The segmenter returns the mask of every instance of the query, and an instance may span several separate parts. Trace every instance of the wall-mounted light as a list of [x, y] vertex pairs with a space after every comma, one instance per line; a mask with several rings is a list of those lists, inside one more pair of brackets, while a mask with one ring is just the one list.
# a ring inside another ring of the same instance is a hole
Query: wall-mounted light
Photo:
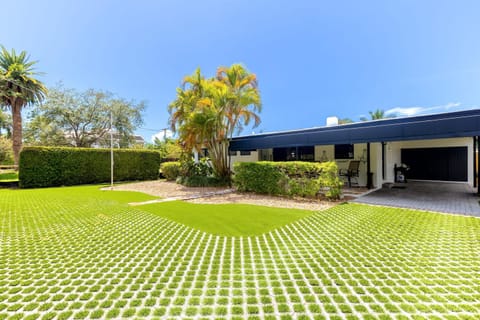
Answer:
[[320, 157], [320, 161], [323, 162], [327, 162], [328, 160], [328, 158], [326, 154], [326, 150], [323, 150], [322, 152], [322, 156]]

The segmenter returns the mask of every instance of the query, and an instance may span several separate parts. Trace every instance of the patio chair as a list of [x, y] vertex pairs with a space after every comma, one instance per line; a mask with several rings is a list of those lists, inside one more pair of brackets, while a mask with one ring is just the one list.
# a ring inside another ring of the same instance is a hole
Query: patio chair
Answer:
[[358, 184], [359, 171], [360, 161], [358, 160], [354, 160], [349, 162], [349, 165], [347, 169], [340, 169], [339, 172], [339, 176], [348, 178], [347, 179], [348, 185], [348, 187], [351, 187], [352, 183], [352, 179], [353, 177], [356, 181], [357, 186]]

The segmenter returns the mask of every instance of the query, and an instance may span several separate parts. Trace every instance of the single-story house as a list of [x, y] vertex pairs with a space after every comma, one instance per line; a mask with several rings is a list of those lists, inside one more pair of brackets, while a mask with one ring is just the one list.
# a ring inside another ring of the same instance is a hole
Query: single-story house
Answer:
[[480, 132], [480, 109], [436, 114], [377, 120], [347, 124], [329, 124], [323, 127], [240, 136], [232, 139], [230, 145], [231, 163], [242, 161], [336, 161], [340, 168], [346, 169], [352, 160], [360, 160], [358, 184], [372, 188], [380, 187], [385, 183], [392, 183], [397, 181], [399, 170], [394, 170], [404, 164], [410, 168], [405, 174], [407, 179], [418, 180], [463, 182], [477, 188], [477, 151]]

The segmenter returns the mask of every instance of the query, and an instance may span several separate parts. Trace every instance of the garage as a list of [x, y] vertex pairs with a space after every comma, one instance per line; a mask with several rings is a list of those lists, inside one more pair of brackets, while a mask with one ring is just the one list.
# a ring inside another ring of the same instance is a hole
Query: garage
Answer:
[[401, 149], [401, 161], [411, 168], [407, 174], [407, 179], [426, 180], [451, 181], [459, 181], [466, 182], [468, 179], [468, 163], [467, 159], [468, 151], [468, 147], [438, 147], [434, 148], [407, 148]]

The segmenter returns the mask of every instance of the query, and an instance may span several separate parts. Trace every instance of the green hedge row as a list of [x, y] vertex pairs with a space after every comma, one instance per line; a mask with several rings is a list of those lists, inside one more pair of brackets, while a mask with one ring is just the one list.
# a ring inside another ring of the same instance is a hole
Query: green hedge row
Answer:
[[[19, 179], [21, 188], [45, 187], [101, 183], [110, 181], [110, 150], [106, 149], [72, 148], [44, 147], [25, 147], [20, 154], [19, 169]], [[154, 151], [140, 150], [116, 149], [114, 153], [114, 181], [152, 180], [158, 178], [160, 162], [159, 153]]]
[[307, 197], [314, 197], [320, 192], [325, 194], [328, 198], [337, 199], [340, 197], [343, 184], [342, 180], [338, 177], [338, 169], [335, 162], [313, 163], [315, 162], [240, 162], [234, 164], [234, 183], [239, 191], [255, 192], [263, 194], [296, 196]]

